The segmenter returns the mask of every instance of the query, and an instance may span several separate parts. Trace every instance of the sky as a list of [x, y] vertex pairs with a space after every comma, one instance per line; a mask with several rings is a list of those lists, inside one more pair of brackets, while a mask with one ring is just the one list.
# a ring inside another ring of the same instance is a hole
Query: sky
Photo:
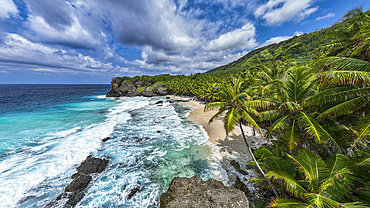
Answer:
[[370, 8], [370, 0], [212, 0], [44, 0], [0, 0], [0, 84], [109, 84], [113, 77], [167, 74], [176, 75], [201, 73], [236, 60], [256, 48], [288, 39], [294, 36], [312, 32], [329, 26], [340, 20], [347, 11], [357, 6], [363, 6], [365, 11]]

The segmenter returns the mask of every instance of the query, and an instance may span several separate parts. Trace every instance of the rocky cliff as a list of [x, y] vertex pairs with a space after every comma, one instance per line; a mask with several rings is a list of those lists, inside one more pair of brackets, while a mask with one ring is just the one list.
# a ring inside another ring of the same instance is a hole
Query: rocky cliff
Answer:
[[137, 81], [132, 83], [128, 80], [121, 80], [117, 78], [113, 78], [111, 82], [112, 86], [112, 90], [108, 92], [106, 96], [109, 97], [119, 97], [126, 96], [130, 97], [137, 96], [147, 96], [145, 97], [158, 96], [156, 95], [162, 96], [167, 94], [167, 90], [163, 84], [158, 83], [151, 85], [144, 84], [140, 81]]
[[247, 198], [243, 192], [235, 188], [225, 186], [222, 182], [212, 179], [207, 180], [209, 181], [204, 181], [197, 175], [191, 178], [183, 178], [177, 177], [173, 179], [166, 193], [162, 194], [160, 201], [160, 208], [228, 208], [232, 207], [237, 208], [249, 208], [249, 203]]

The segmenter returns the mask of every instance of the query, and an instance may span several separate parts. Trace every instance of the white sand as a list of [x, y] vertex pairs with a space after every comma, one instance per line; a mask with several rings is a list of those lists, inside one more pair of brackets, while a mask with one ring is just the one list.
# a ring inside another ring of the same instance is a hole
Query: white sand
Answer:
[[[230, 158], [234, 158], [239, 160], [246, 161], [251, 160], [250, 156], [248, 152], [241, 133], [239, 126], [235, 126], [235, 129], [227, 135], [223, 125], [222, 118], [217, 119], [210, 124], [209, 121], [213, 115], [217, 112], [216, 110], [208, 111], [204, 112], [204, 107], [205, 105], [197, 101], [191, 101], [187, 102], [183, 102], [182, 104], [191, 106], [195, 109], [189, 114], [188, 119], [203, 127], [209, 135], [209, 140], [219, 148], [221, 153], [221, 156]], [[253, 136], [253, 129], [247, 126], [243, 126], [244, 133], [251, 148], [257, 148], [268, 141], [263, 139], [258, 132], [256, 130], [256, 136]], [[187, 99], [182, 97], [172, 96], [173, 99]]]

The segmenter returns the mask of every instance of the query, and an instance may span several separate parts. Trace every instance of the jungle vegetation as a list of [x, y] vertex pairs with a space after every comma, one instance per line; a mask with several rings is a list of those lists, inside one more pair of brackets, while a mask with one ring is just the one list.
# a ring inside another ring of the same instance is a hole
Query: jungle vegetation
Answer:
[[[236, 61], [201, 74], [173, 76], [169, 75], [133, 77], [121, 79], [144, 80], [151, 84], [162, 82], [171, 94], [193, 96], [209, 102], [204, 109], [218, 109], [218, 113], [211, 119], [222, 116], [227, 133], [237, 125], [242, 129], [242, 124], [249, 125], [260, 131], [262, 125], [268, 132], [262, 136], [272, 141], [273, 145], [261, 147], [254, 151], [255, 161], [250, 162], [261, 167], [261, 179], [254, 180], [261, 186], [272, 191], [276, 189], [278, 193], [271, 202], [270, 207], [370, 207], [370, 115], [370, 11], [363, 11], [363, 7], [356, 7], [348, 12], [343, 18], [331, 27], [308, 34], [294, 37], [288, 40], [251, 51], [245, 56]], [[267, 184], [271, 182], [273, 188]]]

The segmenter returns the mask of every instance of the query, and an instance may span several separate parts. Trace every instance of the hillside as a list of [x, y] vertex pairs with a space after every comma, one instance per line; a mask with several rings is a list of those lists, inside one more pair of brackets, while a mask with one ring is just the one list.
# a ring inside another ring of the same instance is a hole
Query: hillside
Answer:
[[247, 54], [239, 59], [226, 65], [221, 66], [205, 72], [216, 76], [223, 75], [232, 74], [242, 70], [253, 66], [259, 64], [263, 64], [269, 62], [278, 60], [285, 61], [289, 60], [297, 62], [301, 64], [306, 64], [312, 61], [315, 55], [314, 51], [318, 48], [323, 46], [329, 43], [333, 39], [326, 37], [328, 33], [338, 29], [345, 28], [346, 24], [345, 22], [340, 22], [330, 27], [307, 34], [304, 34], [299, 36], [295, 36], [289, 39], [276, 44], [271, 44], [251, 51]]

